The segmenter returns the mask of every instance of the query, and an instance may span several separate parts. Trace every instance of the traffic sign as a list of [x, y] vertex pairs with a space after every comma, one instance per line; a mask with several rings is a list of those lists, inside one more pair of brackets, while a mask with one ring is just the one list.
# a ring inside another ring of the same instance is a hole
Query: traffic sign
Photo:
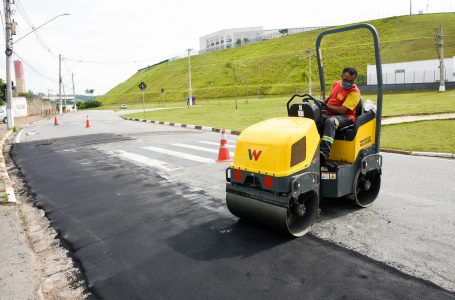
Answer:
[[141, 82], [138, 87], [142, 90], [142, 91], [146, 89], [147, 85], [143, 82]]

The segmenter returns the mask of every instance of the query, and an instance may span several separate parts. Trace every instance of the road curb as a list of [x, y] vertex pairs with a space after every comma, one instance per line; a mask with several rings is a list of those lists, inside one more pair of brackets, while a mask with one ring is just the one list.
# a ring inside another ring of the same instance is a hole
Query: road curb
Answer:
[[[140, 122], [152, 123], [154, 124], [170, 126], [186, 128], [190, 129], [201, 130], [209, 132], [221, 132], [222, 128], [218, 128], [199, 125], [188, 124], [169, 122], [158, 121], [141, 119], [137, 118], [133, 118], [122, 116], [120, 117], [124, 119], [125, 120]], [[241, 131], [237, 131], [228, 129], [224, 129], [226, 134], [236, 135], [240, 135]]]
[[6, 168], [5, 159], [3, 153], [3, 148], [7, 140], [8, 140], [12, 133], [11, 131], [7, 131], [0, 141], [0, 147], [1, 151], [0, 156], [0, 177], [5, 187], [5, 193], [7, 196], [7, 203], [15, 203], [17, 202], [12, 184]]
[[442, 158], [451, 159], [455, 159], [455, 154], [451, 153], [435, 152], [428, 152], [410, 151], [394, 149], [385, 148], [381, 148], [381, 152], [406, 155], [416, 156], [431, 157]]
[[[221, 130], [220, 128], [210, 127], [198, 125], [187, 124], [168, 122], [149, 120], [120, 116], [125, 120], [150, 123], [169, 126], [179, 127], [200, 130], [211, 132], [220, 132]], [[410, 151], [394, 149], [385, 148], [381, 148], [381, 152], [384, 152], [397, 154], [418, 156], [433, 157], [444, 158], [455, 159], [455, 154], [450, 153], [428, 152], [424, 152]], [[228, 129], [225, 129], [226, 134], [236, 135], [240, 135], [241, 131], [236, 131]]]

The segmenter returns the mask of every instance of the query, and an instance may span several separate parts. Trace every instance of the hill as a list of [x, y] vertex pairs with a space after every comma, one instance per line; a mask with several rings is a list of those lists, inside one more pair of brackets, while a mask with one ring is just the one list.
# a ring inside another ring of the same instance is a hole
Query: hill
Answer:
[[[197, 99], [218, 98], [248, 95], [278, 95], [306, 91], [308, 79], [308, 59], [304, 54], [306, 49], [315, 47], [315, 40], [320, 30], [286, 36], [241, 47], [191, 57], [193, 94]], [[368, 22], [376, 27], [380, 35], [383, 63], [431, 59], [437, 58], [434, 45], [433, 30], [441, 24], [444, 26], [445, 40], [445, 57], [455, 56], [455, 13], [441, 13], [387, 18]], [[157, 65], [150, 69], [138, 72], [124, 82], [119, 84], [107, 93], [97, 98], [105, 104], [120, 103], [133, 103], [141, 101], [141, 93], [137, 86], [143, 80], [148, 86], [145, 95], [147, 101], [160, 99], [160, 88], [167, 90], [166, 99], [182, 100], [187, 94], [188, 60], [184, 58], [178, 60]], [[365, 76], [367, 64], [374, 63], [374, 52], [370, 35], [366, 29], [325, 37], [322, 46], [327, 82], [339, 78], [342, 67], [350, 65], [359, 69], [361, 76]], [[313, 59], [312, 68], [313, 89], [318, 89], [317, 66], [316, 59]]]

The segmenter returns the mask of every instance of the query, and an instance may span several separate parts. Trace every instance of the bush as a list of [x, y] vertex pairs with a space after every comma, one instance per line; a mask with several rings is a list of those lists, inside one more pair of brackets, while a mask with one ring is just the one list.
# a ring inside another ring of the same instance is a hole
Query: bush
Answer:
[[89, 100], [85, 102], [80, 101], [78, 102], [77, 103], [77, 108], [80, 109], [86, 109], [99, 107], [103, 104], [100, 101], [96, 100]]

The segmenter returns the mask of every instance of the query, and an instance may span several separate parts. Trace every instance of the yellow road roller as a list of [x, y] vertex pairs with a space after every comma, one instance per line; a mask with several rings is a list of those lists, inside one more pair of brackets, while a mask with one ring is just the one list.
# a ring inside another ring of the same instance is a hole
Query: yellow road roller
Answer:
[[359, 24], [351, 26], [329, 30], [320, 33], [316, 41], [316, 49], [321, 89], [321, 98], [325, 99], [325, 81], [321, 47], [321, 41], [325, 36], [351, 30], [368, 29], [373, 37], [375, 53], [377, 78], [377, 110], [364, 111], [361, 100], [356, 109], [356, 122], [344, 128], [338, 128], [329, 158], [325, 164], [321, 165], [319, 151], [323, 121], [323, 103], [308, 94], [294, 94], [287, 103], [288, 117], [278, 117], [263, 121], [246, 128], [239, 136], [233, 162], [226, 171], [226, 198], [227, 206], [231, 213], [241, 219], [265, 224], [296, 237], [306, 234], [311, 228], [318, 216], [320, 198], [351, 198], [359, 207], [368, 207], [373, 203], [379, 193], [381, 181], [382, 157], [379, 153], [383, 90], [381, 59], [378, 33], [371, 24]]

